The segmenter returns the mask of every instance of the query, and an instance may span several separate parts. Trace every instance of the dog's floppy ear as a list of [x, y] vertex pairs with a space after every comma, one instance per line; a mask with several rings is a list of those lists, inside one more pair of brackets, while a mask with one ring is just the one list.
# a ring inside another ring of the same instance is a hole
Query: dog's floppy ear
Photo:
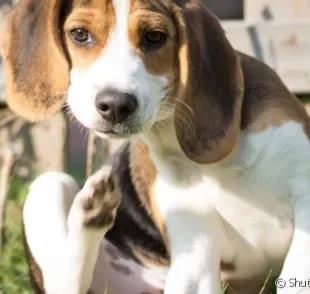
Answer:
[[64, 98], [64, 91], [67, 91], [69, 80], [69, 67], [62, 43], [62, 31], [60, 28], [62, 4], [62, 0], [20, 0], [8, 16], [5, 24], [2, 29], [3, 36], [1, 41], [2, 51], [5, 67], [8, 104], [15, 112], [29, 120], [40, 120], [53, 114], [61, 108]]
[[[217, 162], [230, 154], [233, 150], [238, 140], [240, 127], [242, 98], [243, 94], [243, 77], [238, 57], [226, 38], [217, 18], [209, 12], [200, 0], [176, 0], [176, 7], [179, 30], [179, 54], [180, 84], [179, 103], [176, 108], [175, 123], [178, 140], [183, 151], [189, 159], [197, 163], [205, 164]], [[187, 115], [183, 115], [186, 110]], [[178, 118], [183, 117], [182, 121]]]

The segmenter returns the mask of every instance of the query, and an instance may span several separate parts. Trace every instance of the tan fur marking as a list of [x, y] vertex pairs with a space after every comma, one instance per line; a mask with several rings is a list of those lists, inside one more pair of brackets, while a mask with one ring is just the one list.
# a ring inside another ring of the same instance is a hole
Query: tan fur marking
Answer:
[[[278, 105], [274, 105], [264, 106], [267, 108], [262, 109], [255, 114], [256, 118], [254, 121], [250, 122], [246, 130], [250, 132], [262, 132], [271, 126], [280, 126], [290, 121], [294, 121], [299, 122], [305, 125], [308, 130], [309, 126], [308, 117], [303, 108], [299, 103], [292, 103], [293, 101], [286, 100], [288, 101], [283, 101]], [[279, 98], [279, 103], [281, 100]]]
[[[93, 0], [85, 7], [78, 5], [73, 10], [66, 21], [65, 28], [66, 33], [65, 36], [72, 65], [72, 67], [82, 69], [89, 67], [98, 57], [102, 52], [109, 38], [111, 32], [115, 26], [115, 12], [113, 6], [112, 0], [107, 1]], [[69, 31], [75, 28], [81, 28], [87, 29], [95, 40], [94, 46], [88, 47], [82, 47], [73, 43], [69, 36]]]
[[[150, 74], [159, 75], [165, 75], [170, 74], [176, 70], [177, 58], [177, 37], [174, 23], [172, 18], [167, 15], [167, 11], [162, 3], [154, 3], [151, 1], [143, 1], [133, 1], [130, 13], [129, 26], [129, 35], [130, 41], [134, 48], [136, 54], [143, 60], [147, 70]], [[166, 43], [158, 50], [149, 52], [141, 48], [141, 40], [144, 32], [158, 30], [167, 34], [168, 36]]]
[[[155, 202], [153, 188], [156, 180], [157, 174], [156, 168], [152, 162], [149, 157], [149, 152], [147, 146], [137, 139], [131, 141], [130, 151], [131, 173], [133, 182], [142, 203], [149, 214], [152, 218], [163, 237], [166, 246], [168, 246], [167, 237], [166, 226], [157, 206]], [[141, 170], [141, 166], [143, 166], [143, 171]]]

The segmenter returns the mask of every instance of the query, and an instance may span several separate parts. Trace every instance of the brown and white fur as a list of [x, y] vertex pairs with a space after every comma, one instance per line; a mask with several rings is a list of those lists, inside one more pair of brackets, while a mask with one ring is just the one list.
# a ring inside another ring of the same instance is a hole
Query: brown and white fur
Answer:
[[[45, 293], [103, 293], [107, 282], [107, 294], [136, 293], [159, 293], [161, 286], [165, 294], [218, 294], [222, 283], [229, 283], [228, 293], [259, 293], [269, 273], [272, 278], [279, 276], [286, 281], [286, 286], [278, 289], [278, 293], [310, 293], [310, 288], [305, 287], [310, 276], [310, 119], [297, 98], [290, 93], [272, 69], [254, 59], [233, 50], [217, 20], [199, 0], [21, 0], [8, 19], [3, 45], [10, 106], [19, 114], [31, 120], [38, 120], [53, 114], [66, 102], [74, 115], [81, 123], [101, 135], [131, 139], [116, 156], [112, 174], [116, 178], [108, 185], [103, 172], [91, 177], [80, 192], [73, 179], [64, 174], [50, 173], [41, 176], [32, 185], [24, 207], [25, 238], [29, 253], [42, 277], [36, 283]], [[136, 263], [136, 278], [113, 279], [113, 272], [109, 271], [103, 238]], [[148, 282], [145, 271], [168, 269], [163, 285]], [[125, 118], [107, 112], [115, 107], [115, 100], [125, 104]], [[102, 107], [100, 99], [109, 100], [109, 107]], [[120, 205], [111, 229], [118, 201]], [[129, 107], [127, 98], [134, 102]], [[89, 218], [94, 220], [86, 225]]]

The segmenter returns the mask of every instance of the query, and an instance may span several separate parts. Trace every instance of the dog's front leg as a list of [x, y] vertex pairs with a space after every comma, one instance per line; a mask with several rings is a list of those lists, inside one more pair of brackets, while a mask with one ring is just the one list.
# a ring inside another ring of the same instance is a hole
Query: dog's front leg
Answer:
[[303, 193], [301, 190], [298, 196], [298, 193], [293, 194], [296, 201], [294, 210], [294, 233], [290, 248], [287, 255], [282, 272], [279, 278], [276, 282], [277, 290], [278, 294], [310, 294], [310, 196], [307, 192]]
[[[45, 272], [45, 288], [47, 294], [85, 294], [89, 291], [92, 280], [93, 272], [98, 255], [100, 242], [105, 234], [113, 224], [120, 198], [117, 188], [107, 169], [102, 169], [89, 178], [80, 192], [76, 196], [70, 210], [68, 218], [68, 231], [63, 248], [62, 260], [56, 262], [62, 265], [58, 269], [58, 273], [51, 273]], [[57, 280], [50, 280], [49, 277], [57, 277]], [[101, 292], [104, 293], [104, 288]]]
[[216, 241], [216, 231], [218, 220], [218, 215], [204, 197], [197, 196], [193, 191], [185, 189], [176, 191], [162, 182], [158, 181], [154, 191], [157, 206], [164, 225], [163, 233], [170, 252], [171, 263], [165, 285], [165, 294], [219, 294], [221, 290], [220, 281], [220, 251], [219, 246]]
[[[292, 294], [301, 293], [303, 294], [310, 293], [310, 189], [308, 173], [306, 173], [306, 176], [293, 179], [289, 182], [289, 187], [292, 203], [292, 207], [294, 210], [294, 223], [288, 223], [292, 230], [294, 229], [293, 236], [289, 250], [285, 260], [283, 268], [280, 276], [276, 283], [277, 287], [277, 293], [282, 294]], [[304, 169], [308, 170], [307, 162]]]
[[220, 289], [219, 269], [220, 259], [219, 250], [215, 243], [215, 236], [212, 229], [206, 223], [212, 223], [212, 217], [208, 218], [191, 214], [184, 211], [180, 211], [175, 213], [167, 218], [167, 228], [171, 259], [171, 266], [168, 275], [165, 287], [165, 294], [172, 294], [176, 293], [181, 294], [220, 294]]

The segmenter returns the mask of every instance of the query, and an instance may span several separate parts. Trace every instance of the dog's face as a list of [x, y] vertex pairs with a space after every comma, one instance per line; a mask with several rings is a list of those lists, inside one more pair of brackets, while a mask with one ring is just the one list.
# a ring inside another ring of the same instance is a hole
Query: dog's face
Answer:
[[172, 117], [178, 141], [186, 156], [195, 162], [208, 163], [217, 161], [228, 155], [233, 149], [238, 139], [243, 88], [242, 74], [237, 56], [227, 40], [218, 20], [211, 14], [200, 0], [20, 0], [8, 19], [3, 48], [7, 77], [8, 103], [17, 113], [31, 120], [42, 119], [58, 111], [65, 102], [69, 105], [74, 116], [85, 126], [110, 136], [122, 137], [140, 133], [151, 128], [158, 121]]
[[177, 41], [177, 28], [173, 18], [166, 6], [160, 1], [141, 0], [137, 1], [123, 0], [91, 0], [84, 4], [82, 0], [75, 3], [64, 25], [64, 35], [69, 57], [71, 61], [70, 82], [68, 93], [68, 103], [73, 113], [79, 121], [87, 127], [111, 135], [125, 135], [136, 134], [153, 125], [155, 121], [167, 118], [173, 114], [173, 102], [168, 99], [176, 77], [178, 48]]

